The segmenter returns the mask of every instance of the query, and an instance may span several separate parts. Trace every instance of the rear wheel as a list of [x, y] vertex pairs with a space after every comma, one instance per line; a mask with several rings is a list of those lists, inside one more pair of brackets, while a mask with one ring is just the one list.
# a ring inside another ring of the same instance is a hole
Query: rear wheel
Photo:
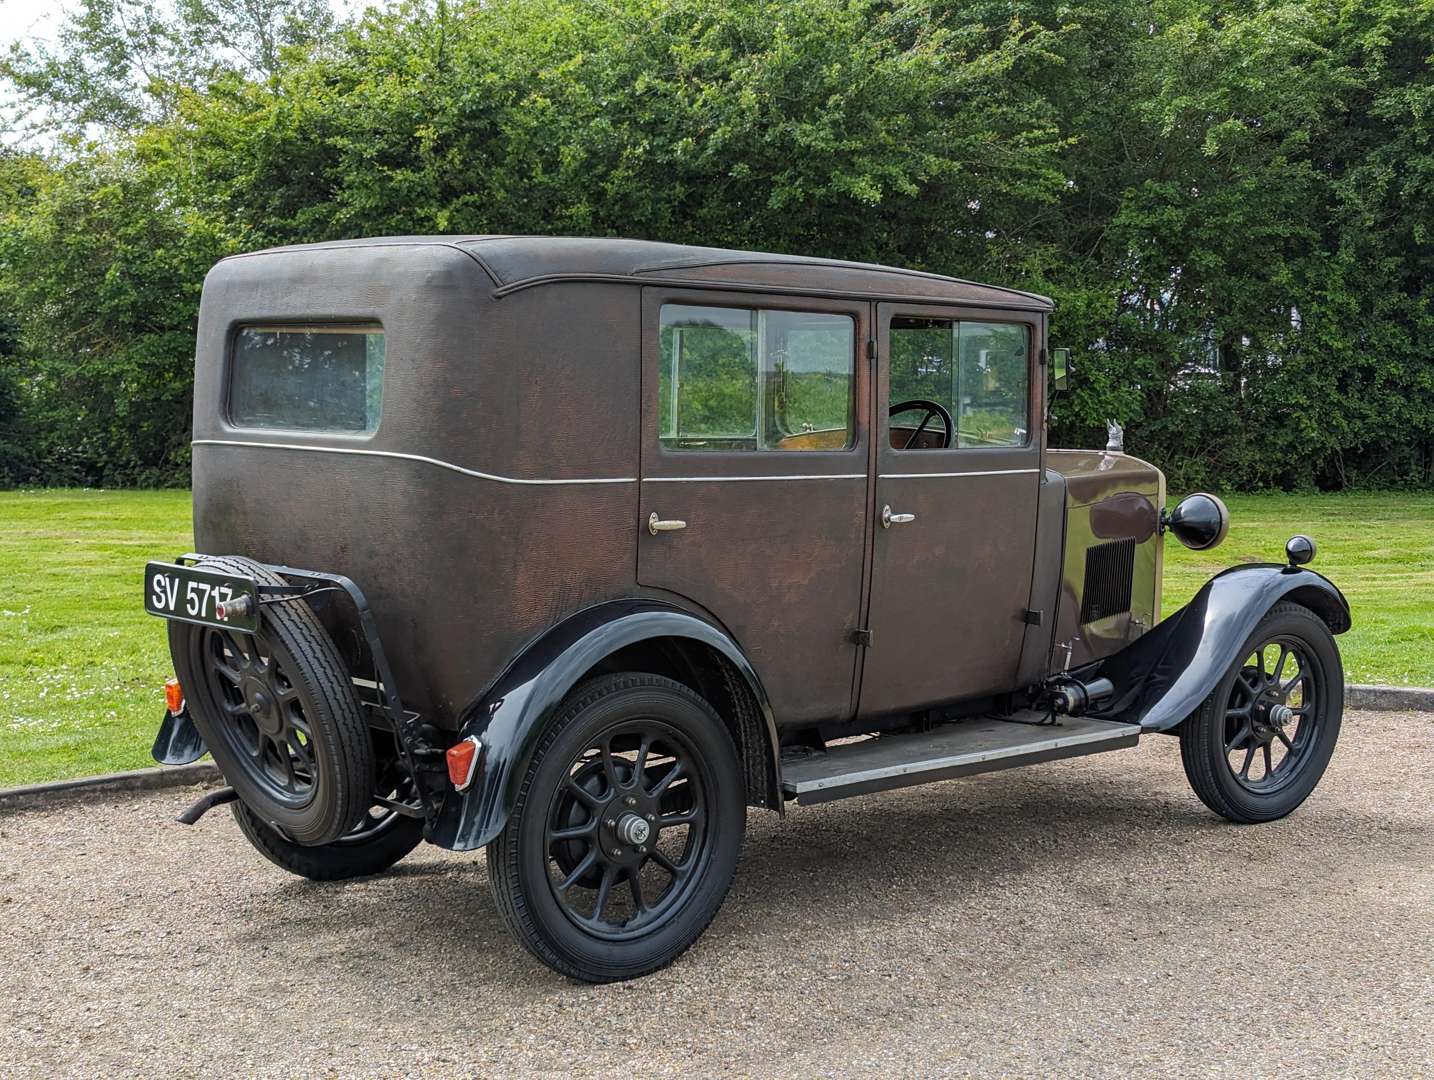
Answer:
[[744, 778], [731, 736], [708, 704], [685, 686], [655, 675], [625, 674], [600, 678], [581, 687], [565, 703], [539, 744], [506, 827], [488, 849], [489, 878], [498, 908], [521, 944], [560, 973], [589, 982], [606, 982], [648, 974], [670, 963], [697, 939], [716, 914], [732, 882], [745, 826]]
[[[232, 803], [233, 814], [241, 830], [257, 850], [272, 862], [291, 873], [316, 881], [334, 881], [382, 873], [409, 854], [423, 839], [422, 820], [404, 816], [380, 806], [373, 807], [352, 830], [332, 843], [319, 846], [302, 846], [288, 841], [268, 826], [242, 801]], [[393, 792], [395, 799], [411, 799], [411, 789]]]
[[[171, 655], [194, 722], [221, 771], [253, 815], [286, 841], [301, 846], [329, 845], [353, 829], [368, 811], [375, 788], [372, 740], [342, 660], [326, 630], [303, 600], [263, 604], [259, 631], [253, 634], [177, 622], [169, 623]], [[234, 557], [206, 557], [197, 567], [251, 577], [262, 585], [285, 585], [284, 579], [251, 560]]]
[[1324, 773], [1337, 742], [1343, 709], [1343, 671], [1338, 649], [1328, 626], [1307, 607], [1281, 602], [1265, 616], [1222, 681], [1180, 729], [1180, 744], [1185, 772], [1195, 792], [1212, 811], [1240, 824], [1276, 820], [1292, 812], [1310, 795]]

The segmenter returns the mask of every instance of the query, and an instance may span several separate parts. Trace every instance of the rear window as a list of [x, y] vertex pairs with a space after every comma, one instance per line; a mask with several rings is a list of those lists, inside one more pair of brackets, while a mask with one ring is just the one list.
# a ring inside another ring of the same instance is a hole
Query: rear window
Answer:
[[240, 426], [354, 433], [375, 431], [381, 411], [385, 336], [381, 327], [364, 325], [302, 326], [243, 326], [236, 335], [232, 356], [229, 407], [230, 422]]

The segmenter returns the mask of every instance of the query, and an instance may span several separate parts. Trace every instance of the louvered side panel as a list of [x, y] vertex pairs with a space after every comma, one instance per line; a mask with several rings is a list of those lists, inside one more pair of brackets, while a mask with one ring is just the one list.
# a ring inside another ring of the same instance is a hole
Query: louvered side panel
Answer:
[[1110, 616], [1130, 611], [1136, 543], [1135, 539], [1127, 538], [1096, 545], [1087, 549], [1080, 623], [1085, 625]]

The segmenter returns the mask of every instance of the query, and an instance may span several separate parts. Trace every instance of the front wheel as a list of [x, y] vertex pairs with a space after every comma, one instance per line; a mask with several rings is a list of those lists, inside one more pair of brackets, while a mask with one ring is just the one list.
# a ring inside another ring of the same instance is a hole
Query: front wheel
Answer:
[[1292, 812], [1310, 795], [1324, 773], [1337, 742], [1342, 715], [1344, 683], [1341, 658], [1329, 627], [1307, 607], [1281, 602], [1264, 617], [1221, 682], [1181, 727], [1180, 744], [1185, 773], [1197, 795], [1212, 811], [1240, 824], [1276, 820]]
[[490, 885], [498, 908], [518, 940], [539, 959], [561, 973], [587, 982], [607, 982], [644, 975], [667, 965], [692, 944], [715, 916], [733, 880], [745, 825], [744, 779], [734, 744], [722, 721], [705, 701], [682, 684], [658, 676], [631, 673], [601, 677], [578, 688], [558, 712], [536, 750], [508, 823], [487, 850]]

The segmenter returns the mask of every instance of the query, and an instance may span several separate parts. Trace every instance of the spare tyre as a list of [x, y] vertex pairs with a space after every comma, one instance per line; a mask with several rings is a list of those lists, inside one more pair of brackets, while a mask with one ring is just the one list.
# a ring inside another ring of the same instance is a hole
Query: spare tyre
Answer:
[[[255, 634], [178, 622], [169, 623], [170, 647], [177, 675], [194, 721], [225, 779], [257, 817], [297, 845], [327, 845], [350, 831], [369, 809], [374, 789], [373, 748], [369, 729], [336, 646], [305, 600], [290, 599], [262, 604], [259, 630]], [[196, 567], [251, 578], [262, 585], [286, 585], [284, 578], [248, 558], [207, 556]]]

